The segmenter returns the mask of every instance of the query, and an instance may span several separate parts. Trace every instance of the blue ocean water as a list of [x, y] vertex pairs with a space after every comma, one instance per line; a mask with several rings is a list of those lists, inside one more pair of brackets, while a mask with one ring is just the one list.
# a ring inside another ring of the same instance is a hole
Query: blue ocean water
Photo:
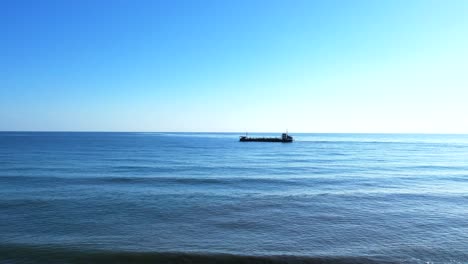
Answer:
[[468, 135], [319, 134], [294, 134], [296, 141], [291, 143], [238, 142], [238, 134], [228, 133], [94, 133], [0, 132], [0, 263], [139, 263], [381, 263], [468, 263]]

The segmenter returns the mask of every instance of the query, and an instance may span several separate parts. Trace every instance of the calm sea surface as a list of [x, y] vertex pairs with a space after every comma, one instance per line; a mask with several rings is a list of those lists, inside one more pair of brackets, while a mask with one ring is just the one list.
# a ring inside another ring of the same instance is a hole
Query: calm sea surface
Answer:
[[290, 144], [276, 143], [238, 142], [238, 134], [212, 133], [40, 133], [0, 132], [0, 263], [91, 263], [95, 262], [162, 263], [362, 263], [382, 262], [401, 263], [468, 263], [468, 135], [294, 134], [296, 141]]

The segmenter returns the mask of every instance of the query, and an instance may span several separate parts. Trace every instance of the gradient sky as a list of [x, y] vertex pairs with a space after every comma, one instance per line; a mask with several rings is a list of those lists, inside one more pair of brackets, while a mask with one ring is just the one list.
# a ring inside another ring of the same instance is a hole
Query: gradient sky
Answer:
[[120, 1], [116, 0], [41, 1], [1, 0], [0, 6], [0, 130], [123, 131], [245, 131], [337, 132], [468, 133], [468, 1], [416, 0], [321, 1], [185, 0]]

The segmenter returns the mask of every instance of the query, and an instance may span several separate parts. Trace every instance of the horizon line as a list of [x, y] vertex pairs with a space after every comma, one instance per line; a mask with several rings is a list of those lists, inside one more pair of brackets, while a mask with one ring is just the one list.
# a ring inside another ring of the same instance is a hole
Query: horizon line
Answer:
[[[94, 130], [0, 130], [0, 133], [10, 133], [14, 132], [19, 133], [198, 133], [202, 134], [217, 133], [222, 134], [220, 133], [231, 134], [236, 133], [240, 134], [244, 134], [247, 132], [233, 131], [116, 131]], [[288, 134], [366, 134], [399, 135], [397, 134], [404, 135], [468, 135], [468, 133], [464, 132], [452, 132], [448, 133], [434, 132], [292, 132], [288, 132]], [[246, 133], [283, 133], [285, 132], [271, 131], [252, 131]]]

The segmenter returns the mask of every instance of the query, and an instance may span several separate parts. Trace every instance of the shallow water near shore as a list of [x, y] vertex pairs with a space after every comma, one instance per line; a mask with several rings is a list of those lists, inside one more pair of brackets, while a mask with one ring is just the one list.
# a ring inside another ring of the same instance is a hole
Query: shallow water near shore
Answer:
[[[0, 263], [87, 263], [91, 262], [160, 263], [457, 263], [468, 263], [468, 135], [317, 134], [292, 134], [296, 141], [291, 143], [238, 142], [238, 133], [88, 133], [0, 132]], [[279, 136], [279, 134], [257, 134], [257, 136]]]

